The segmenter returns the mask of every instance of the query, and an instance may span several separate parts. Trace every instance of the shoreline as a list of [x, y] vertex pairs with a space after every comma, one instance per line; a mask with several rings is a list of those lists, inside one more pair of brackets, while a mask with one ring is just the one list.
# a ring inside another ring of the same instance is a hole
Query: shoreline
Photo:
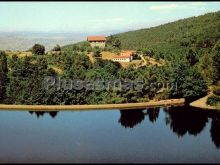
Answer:
[[216, 111], [220, 110], [218, 109], [214, 106], [207, 105], [206, 102], [208, 97], [212, 95], [210, 94], [208, 94], [208, 95], [197, 100], [190, 103], [189, 105], [192, 107], [199, 108], [205, 110], [218, 110]]
[[0, 104], [0, 110], [19, 110], [38, 111], [54, 111], [59, 110], [59, 111], [78, 110], [86, 110], [109, 109], [128, 109], [143, 108], [147, 108], [165, 106], [169, 106], [176, 105], [180, 106], [184, 105], [185, 101], [184, 97], [179, 99], [171, 99], [167, 100], [153, 101], [138, 103], [132, 103], [112, 104], [108, 104], [88, 105], [14, 105], [4, 104]]

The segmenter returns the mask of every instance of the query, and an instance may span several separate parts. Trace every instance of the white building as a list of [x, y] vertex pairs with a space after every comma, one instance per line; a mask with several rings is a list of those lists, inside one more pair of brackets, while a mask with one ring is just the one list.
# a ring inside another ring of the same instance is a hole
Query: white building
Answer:
[[131, 57], [129, 56], [114, 56], [112, 60], [116, 62], [131, 62]]
[[133, 56], [131, 55], [135, 52], [131, 51], [129, 51], [121, 53], [119, 56], [114, 56], [112, 60], [116, 62], [131, 62], [133, 60]]

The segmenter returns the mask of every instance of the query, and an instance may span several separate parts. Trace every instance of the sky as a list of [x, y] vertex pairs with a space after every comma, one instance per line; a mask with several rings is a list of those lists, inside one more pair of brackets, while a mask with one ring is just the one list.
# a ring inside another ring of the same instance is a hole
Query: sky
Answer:
[[91, 32], [112, 31], [116, 30], [123, 31], [130, 29], [138, 29], [151, 27], [184, 18], [200, 15], [211, 12], [220, 11], [220, 2], [175, 2], [169, 1], [171, 2], [0, 2], [0, 31], [4, 32], [25, 31], [59, 32]]

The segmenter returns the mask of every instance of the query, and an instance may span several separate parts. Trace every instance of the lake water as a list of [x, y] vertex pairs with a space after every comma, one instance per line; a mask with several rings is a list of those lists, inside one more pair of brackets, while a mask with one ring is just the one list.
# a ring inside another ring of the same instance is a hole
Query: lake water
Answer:
[[216, 162], [220, 163], [220, 112], [204, 111], [187, 107], [171, 107], [169, 108], [157, 108], [137, 110], [110, 110], [68, 111], [45, 113], [39, 112], [17, 111], [0, 111], [0, 163], [7, 162], [48, 162], [97, 163], [122, 163], [175, 162]]

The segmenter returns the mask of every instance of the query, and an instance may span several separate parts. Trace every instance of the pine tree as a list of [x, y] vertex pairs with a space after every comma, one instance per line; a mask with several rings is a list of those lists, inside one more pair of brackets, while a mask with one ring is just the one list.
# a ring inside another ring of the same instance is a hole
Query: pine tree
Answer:
[[6, 93], [7, 79], [7, 75], [8, 71], [7, 62], [6, 53], [4, 51], [0, 51], [0, 102], [4, 102], [3, 101], [6, 97]]

